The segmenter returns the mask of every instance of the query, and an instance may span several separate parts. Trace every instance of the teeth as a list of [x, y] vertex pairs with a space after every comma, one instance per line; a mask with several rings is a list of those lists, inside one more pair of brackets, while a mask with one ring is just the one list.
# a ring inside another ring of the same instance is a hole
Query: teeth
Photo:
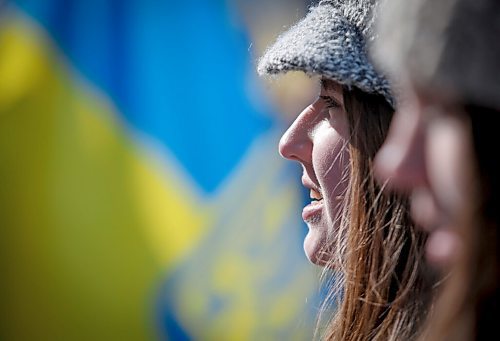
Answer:
[[318, 192], [314, 190], [311, 189], [310, 192], [310, 198], [313, 199], [320, 200], [322, 199], [322, 195]]

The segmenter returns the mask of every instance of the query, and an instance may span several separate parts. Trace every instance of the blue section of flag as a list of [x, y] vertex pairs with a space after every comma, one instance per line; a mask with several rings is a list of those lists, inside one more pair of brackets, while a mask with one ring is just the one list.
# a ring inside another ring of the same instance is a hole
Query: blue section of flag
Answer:
[[269, 117], [257, 111], [250, 103], [244, 85], [253, 67], [249, 50], [249, 42], [243, 33], [235, 24], [223, 1], [192, 0], [178, 1], [136, 0], [16, 0], [17, 4], [46, 27], [72, 64], [83, 75], [112, 98], [126, 122], [136, 130], [157, 139], [176, 156], [180, 163], [205, 193], [212, 193], [233, 169], [243, 156], [254, 138], [271, 127], [272, 122]]
[[160, 336], [161, 340], [188, 341], [192, 339], [184, 329], [179, 322], [171, 305], [166, 305], [163, 298], [168, 297], [168, 293], [170, 289], [167, 283], [160, 292], [161, 299], [157, 300], [156, 305], [157, 303], [157, 319], [156, 323], [160, 329]]

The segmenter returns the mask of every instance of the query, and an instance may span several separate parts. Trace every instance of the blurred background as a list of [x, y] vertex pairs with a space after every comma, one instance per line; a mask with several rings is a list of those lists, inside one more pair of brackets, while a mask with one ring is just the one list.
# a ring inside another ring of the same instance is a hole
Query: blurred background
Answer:
[[304, 15], [310, 3], [302, 0], [32, 0], [0, 1], [0, 340], [311, 340], [319, 302], [318, 269], [307, 262], [301, 246], [307, 229], [301, 218], [304, 194], [300, 186], [300, 167], [279, 157], [276, 144], [288, 123], [314, 97], [313, 81], [296, 73], [277, 80], [259, 79], [255, 71], [256, 60], [277, 35]]

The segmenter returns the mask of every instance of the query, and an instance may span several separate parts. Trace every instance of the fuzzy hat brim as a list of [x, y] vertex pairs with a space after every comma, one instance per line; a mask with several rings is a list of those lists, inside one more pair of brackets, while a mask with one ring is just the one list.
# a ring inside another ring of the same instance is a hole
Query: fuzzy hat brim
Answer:
[[284, 73], [290, 71], [302, 71], [311, 75], [320, 75], [336, 81], [342, 85], [355, 86], [368, 93], [376, 93], [384, 96], [392, 106], [393, 101], [387, 80], [375, 70], [368, 56], [365, 38], [360, 28], [358, 28], [344, 16], [342, 12], [329, 3], [311, 8], [306, 17], [280, 36], [274, 44], [268, 49], [260, 60], [257, 69], [260, 75], [266, 75]]

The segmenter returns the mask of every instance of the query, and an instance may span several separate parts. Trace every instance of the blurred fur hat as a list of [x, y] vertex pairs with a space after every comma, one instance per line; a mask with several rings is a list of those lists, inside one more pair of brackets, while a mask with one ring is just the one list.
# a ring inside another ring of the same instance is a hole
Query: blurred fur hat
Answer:
[[374, 42], [372, 50], [375, 59], [382, 69], [387, 69], [388, 73], [398, 74], [402, 71], [407, 72], [414, 83], [421, 88], [431, 91], [440, 91], [444, 94], [459, 98], [465, 102], [500, 108], [500, 0], [386, 0], [380, 7], [379, 21], [377, 25], [378, 39]]
[[306, 17], [278, 37], [277, 41], [269, 48], [261, 58], [257, 68], [260, 75], [284, 73], [288, 71], [302, 71], [311, 75], [321, 75], [347, 86], [355, 86], [368, 93], [382, 94], [392, 106], [393, 102], [388, 81], [382, 75], [375, 70], [372, 63], [369, 59], [367, 48], [368, 41], [373, 39], [373, 29], [375, 0], [331, 0], [321, 2], [316, 6], [310, 9]]

